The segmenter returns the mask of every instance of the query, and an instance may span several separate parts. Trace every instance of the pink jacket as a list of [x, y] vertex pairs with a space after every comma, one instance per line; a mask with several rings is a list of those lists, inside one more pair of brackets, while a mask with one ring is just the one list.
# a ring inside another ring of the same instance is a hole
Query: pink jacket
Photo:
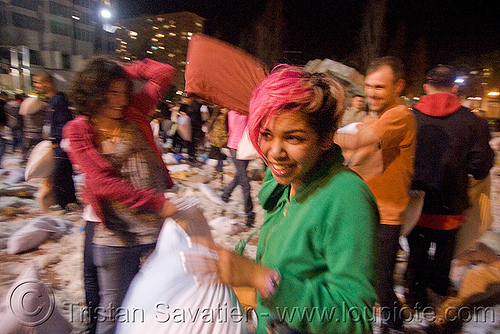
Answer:
[[230, 110], [228, 114], [228, 133], [229, 139], [228, 137], [227, 147], [231, 149], [237, 149], [240, 141], [244, 132], [248, 119], [248, 115], [241, 114], [234, 110]]
[[[123, 180], [115, 173], [111, 164], [98, 153], [97, 132], [86, 116], [80, 116], [67, 123], [63, 130], [63, 137], [69, 140], [69, 150], [68, 154], [72, 162], [80, 167], [81, 171], [86, 174], [85, 180], [84, 199], [93, 209], [99, 218], [104, 222], [104, 217], [98, 200], [105, 199], [118, 202], [132, 208], [143, 208], [157, 212], [160, 212], [166, 200], [163, 194], [150, 189], [138, 189], [133, 187], [127, 182]], [[161, 159], [161, 153], [156, 146], [147, 115], [155, 108], [158, 102], [169, 87], [176, 72], [171, 66], [148, 59], [123, 66], [132, 80], [147, 80], [140, 92], [133, 93], [130, 104], [125, 111], [125, 118], [135, 121], [140, 127], [148, 142], [157, 154], [158, 158]], [[171, 187], [173, 183], [164, 164], [163, 163], [167, 177], [167, 184]]]

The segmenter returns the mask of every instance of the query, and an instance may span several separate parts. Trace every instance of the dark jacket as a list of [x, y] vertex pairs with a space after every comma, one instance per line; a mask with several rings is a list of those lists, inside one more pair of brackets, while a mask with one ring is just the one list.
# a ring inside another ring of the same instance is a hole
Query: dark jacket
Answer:
[[5, 108], [6, 103], [4, 100], [0, 100], [0, 126], [4, 126], [7, 125], [7, 120]]
[[417, 140], [415, 160], [415, 172], [413, 180], [412, 189], [424, 190], [426, 194], [423, 209], [423, 214], [432, 214], [453, 215], [462, 213], [469, 207], [468, 196], [468, 175], [470, 174], [476, 179], [482, 179], [486, 177], [493, 165], [495, 155], [489, 145], [490, 135], [488, 123], [472, 113], [470, 109], [461, 106], [457, 96], [450, 94], [438, 93], [424, 96], [414, 108], [417, 124]]
[[48, 101], [46, 118], [48, 118], [48, 123], [51, 127], [50, 137], [53, 143], [59, 144], [62, 139], [62, 130], [65, 124], [73, 119], [73, 115], [69, 109], [69, 106], [64, 93], [60, 92], [56, 94]]

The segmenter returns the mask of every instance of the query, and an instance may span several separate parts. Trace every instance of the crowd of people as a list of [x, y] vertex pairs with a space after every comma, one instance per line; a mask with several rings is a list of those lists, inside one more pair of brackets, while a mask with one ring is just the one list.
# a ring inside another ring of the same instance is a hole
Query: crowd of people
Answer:
[[[405, 210], [410, 203], [410, 190], [425, 191], [422, 213], [408, 237], [410, 252], [405, 278], [405, 304], [417, 311], [429, 305], [428, 290], [441, 296], [453, 295], [449, 274], [458, 230], [466, 221], [469, 175], [478, 180], [486, 178], [493, 165], [494, 154], [489, 145], [490, 135], [488, 124], [460, 104], [454, 80], [456, 75], [452, 67], [440, 65], [430, 71], [423, 85], [426, 95], [412, 108], [399, 103], [405, 84], [405, 68], [399, 59], [389, 56], [375, 59], [366, 70], [364, 95], [353, 96], [350, 108], [344, 108], [345, 93], [342, 86], [327, 74], [311, 73], [298, 66], [280, 65], [254, 90], [248, 113], [212, 105], [193, 96], [187, 96], [177, 105], [164, 106], [154, 121], [151, 116], [171, 84], [175, 72], [171, 66], [147, 59], [129, 64], [121, 64], [105, 57], [94, 57], [77, 73], [68, 95], [56, 92], [52, 75], [44, 71], [34, 77], [34, 87], [43, 98], [23, 106], [21, 94], [10, 101], [1, 93], [0, 125], [10, 129], [12, 150], [21, 149], [26, 160], [30, 149], [43, 139], [43, 124], [49, 124], [56, 162], [50, 181], [58, 204], [66, 210], [71, 203], [79, 204], [72, 178], [74, 166], [85, 176], [83, 217], [85, 221], [84, 278], [87, 306], [103, 311], [110, 303], [119, 307], [133, 278], [140, 269], [141, 259], [153, 250], [165, 217], [174, 217], [180, 205], [168, 196], [174, 184], [161, 157], [166, 141], [174, 153], [186, 153], [188, 162], [199, 163], [197, 149], [209, 138], [211, 158], [218, 160], [217, 175], [223, 173], [223, 160], [229, 157], [237, 170], [234, 179], [221, 189], [221, 199], [227, 203], [235, 187], [241, 185], [247, 226], [261, 225], [256, 259], [252, 260], [212, 243], [203, 245], [218, 253], [217, 259], [211, 258], [220, 282], [235, 287], [252, 287], [257, 293], [257, 333], [368, 333], [372, 330], [374, 305], [379, 304], [382, 333], [404, 333], [402, 302], [394, 292], [394, 273]], [[268, 167], [258, 198], [266, 214], [263, 222], [256, 222], [247, 169], [249, 160], [238, 160], [237, 149], [246, 127], [252, 145]], [[114, 333], [116, 320], [103, 313], [90, 315], [89, 333]], [[333, 309], [359, 311], [345, 313], [339, 321], [325, 321], [323, 313]], [[282, 317], [282, 310], [320, 310], [307, 317]], [[0, 144], [0, 163], [7, 144], [3, 135]], [[145, 82], [140, 91], [133, 91], [133, 80]], [[229, 148], [230, 157], [222, 153], [222, 148]]]

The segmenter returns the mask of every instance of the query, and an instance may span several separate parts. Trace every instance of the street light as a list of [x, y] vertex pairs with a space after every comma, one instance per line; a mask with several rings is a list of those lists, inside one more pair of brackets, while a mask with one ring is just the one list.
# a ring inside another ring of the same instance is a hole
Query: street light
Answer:
[[112, 16], [111, 12], [107, 9], [105, 8], [103, 9], [102, 9], [100, 14], [102, 18], [106, 19], [110, 19]]
[[108, 43], [108, 41], [106, 33], [115, 33], [117, 27], [112, 24], [109, 22], [113, 15], [112, 14], [109, 8], [102, 8], [99, 14], [101, 18], [102, 23], [101, 38], [101, 48], [103, 53], [107, 53], [108, 49], [107, 41]]

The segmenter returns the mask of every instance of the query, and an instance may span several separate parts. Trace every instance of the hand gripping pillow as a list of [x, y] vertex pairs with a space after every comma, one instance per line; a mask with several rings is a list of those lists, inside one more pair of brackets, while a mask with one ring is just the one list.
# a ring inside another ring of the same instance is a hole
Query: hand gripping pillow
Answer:
[[[117, 334], [146, 333], [165, 334], [169, 333], [198, 334], [212, 333], [223, 334], [247, 333], [247, 321], [244, 313], [232, 289], [218, 282], [215, 273], [203, 277], [203, 282], [193, 275], [184, 271], [181, 257], [184, 252], [197, 252], [202, 256], [213, 255], [213, 251], [203, 246], [191, 243], [190, 237], [203, 237], [211, 240], [210, 232], [207, 223], [200, 210], [182, 210], [171, 218], [167, 218], [160, 233], [155, 251], [150, 256], [134, 279], [128, 290], [117, 319]], [[199, 266], [207, 265], [200, 260]]]

